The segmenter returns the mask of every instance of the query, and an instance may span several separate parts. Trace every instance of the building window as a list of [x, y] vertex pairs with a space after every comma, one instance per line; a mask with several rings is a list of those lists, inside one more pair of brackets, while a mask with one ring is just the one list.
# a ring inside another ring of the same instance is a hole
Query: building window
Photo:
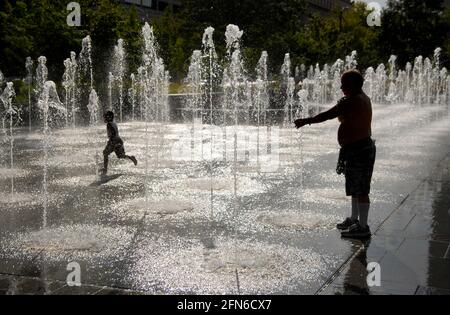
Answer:
[[156, 9], [156, 0], [142, 0], [142, 6], [149, 8]]
[[125, 0], [126, 3], [134, 4], [139, 5], [141, 5], [141, 0]]

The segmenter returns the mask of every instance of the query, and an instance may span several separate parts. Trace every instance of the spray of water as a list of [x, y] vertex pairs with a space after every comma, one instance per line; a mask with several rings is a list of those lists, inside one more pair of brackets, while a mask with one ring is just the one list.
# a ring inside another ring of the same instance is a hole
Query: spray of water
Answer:
[[48, 75], [48, 70], [46, 64], [48, 59], [44, 56], [42, 56], [38, 58], [38, 65], [36, 71], [36, 85], [35, 92], [38, 99], [41, 97], [41, 94], [44, 88], [45, 82], [47, 81]]
[[29, 130], [31, 133], [32, 123], [32, 93], [33, 73], [34, 63], [31, 57], [27, 57], [26, 60], [25, 66], [27, 74], [25, 80], [28, 87], [28, 113], [29, 123], [28, 121], [29, 126]]
[[124, 80], [126, 61], [125, 63], [126, 58], [126, 54], [124, 46], [124, 42], [123, 39], [118, 39], [117, 44], [114, 49], [113, 59], [112, 66], [112, 74], [118, 85], [119, 99], [119, 113], [120, 121], [123, 122], [123, 91], [124, 85], [123, 80]]
[[108, 92], [109, 108], [107, 108], [111, 111], [113, 111], [113, 98], [112, 93], [114, 81], [115, 80], [114, 76], [112, 72], [109, 72], [108, 77]]
[[392, 55], [388, 61], [389, 65], [389, 69], [388, 88], [388, 93], [386, 97], [386, 101], [390, 103], [394, 103], [396, 100], [398, 96], [396, 81], [397, 74], [396, 69], [396, 61], [397, 57], [393, 55]]
[[131, 74], [130, 76], [131, 82], [131, 86], [128, 91], [128, 95], [130, 99], [131, 106], [132, 112], [132, 121], [136, 120], [135, 119], [135, 115], [136, 97], [136, 78], [135, 74]]
[[[74, 86], [72, 75], [73, 71], [72, 70], [72, 63], [70, 58], [69, 58], [64, 61], [64, 65], [65, 69], [63, 76], [62, 84], [64, 88], [65, 92], [65, 99], [64, 103], [67, 113], [69, 106], [70, 100], [73, 84]], [[67, 126], [69, 122], [68, 120], [68, 116], [66, 116], [66, 126]]]
[[38, 105], [43, 123], [43, 146], [44, 158], [43, 181], [42, 183], [43, 191], [42, 195], [43, 199], [43, 228], [47, 228], [47, 217], [49, 197], [48, 190], [48, 162], [51, 137], [50, 139], [51, 131], [50, 127], [52, 122], [56, 123], [62, 119], [65, 119], [67, 112], [64, 106], [61, 102], [58, 95], [55, 83], [52, 81], [48, 81], [44, 83], [41, 95], [38, 101]]
[[213, 152], [214, 141], [213, 137], [214, 123], [214, 114], [213, 93], [218, 85], [219, 72], [218, 57], [216, 51], [213, 37], [215, 29], [210, 26], [205, 29], [202, 40], [203, 50], [203, 70], [204, 94], [207, 101], [206, 107], [209, 109], [210, 131], [210, 161], [209, 168], [211, 189], [210, 190], [210, 200], [211, 220], [214, 216], [214, 198], [213, 181], [214, 175]]
[[90, 117], [90, 125], [91, 127], [95, 127], [98, 123], [99, 111], [99, 101], [98, 96], [95, 90], [96, 89], [92, 89], [89, 98], [89, 103], [87, 107], [89, 111]]
[[149, 168], [149, 123], [159, 123], [158, 132], [159, 143], [157, 153], [157, 159], [156, 164], [159, 164], [160, 147], [163, 145], [163, 136], [162, 129], [164, 128], [163, 124], [169, 120], [169, 112], [170, 114], [168, 99], [169, 79], [169, 75], [165, 68], [163, 60], [159, 57], [158, 50], [158, 46], [154, 35], [153, 28], [146, 22], [142, 29], [142, 35], [144, 46], [141, 66], [138, 70], [138, 75], [140, 83], [140, 88], [142, 92], [141, 99], [141, 112], [145, 120], [146, 155], [145, 160], [146, 189], [145, 190], [146, 202], [148, 202], [148, 187], [147, 180]]
[[[243, 104], [245, 104], [245, 97], [247, 94], [243, 93], [247, 84], [247, 79], [244, 70], [243, 62], [240, 47], [240, 43], [243, 33], [236, 25], [228, 25], [225, 33], [228, 60], [227, 61], [227, 65], [224, 70], [222, 83], [223, 87], [225, 100], [224, 105], [227, 107], [223, 110], [230, 110], [232, 115], [232, 119], [234, 123], [233, 133], [234, 137], [234, 146], [233, 150], [234, 154], [233, 165], [234, 189], [233, 208], [233, 216], [237, 219], [239, 214], [238, 211], [239, 207], [238, 202], [238, 191], [237, 184], [238, 180], [237, 167], [237, 129], [239, 121], [239, 111]], [[235, 250], [236, 260], [239, 251]], [[226, 118], [224, 115], [224, 125], [226, 125]], [[238, 271], [236, 268], [236, 276], [238, 280]], [[225, 155], [227, 150], [225, 146]], [[237, 248], [237, 244], [235, 244], [235, 248]]]
[[350, 55], [345, 58], [346, 59], [346, 63], [345, 68], [347, 70], [351, 70], [356, 69], [358, 64], [357, 61], [357, 51], [352, 51]]
[[[7, 118], [9, 122], [9, 133], [8, 138], [9, 136], [10, 150], [10, 165], [11, 173], [13, 173], [14, 165], [14, 135], [13, 130], [14, 120], [20, 121], [20, 117], [17, 108], [13, 107], [12, 102], [13, 98], [16, 96], [13, 83], [9, 81], [6, 85], [6, 87], [0, 97], [0, 99], [3, 103], [4, 109], [2, 116], [2, 124], [3, 130], [6, 130], [5, 124]], [[14, 197], [14, 176], [11, 176], [11, 201]]]
[[93, 74], [92, 53], [92, 41], [90, 36], [88, 34], [82, 41], [82, 49], [79, 56], [80, 62], [80, 67], [84, 77], [87, 77], [90, 85], [90, 90], [92, 90], [94, 85], [93, 84], [93, 79], [94, 81]]
[[261, 119], [262, 117], [264, 126], [266, 122], [266, 113], [270, 106], [270, 98], [268, 88], [268, 53], [265, 51], [263, 51], [259, 60], [257, 66], [255, 70], [256, 74], [256, 79], [255, 86], [256, 92], [254, 95], [254, 99], [253, 103], [255, 107], [257, 119], [258, 131], [259, 133], [259, 127], [261, 124]]
[[257, 164], [258, 174], [260, 171], [260, 145], [261, 141], [260, 136], [261, 118], [263, 121], [263, 126], [267, 125], [266, 124], [267, 116], [267, 111], [270, 106], [270, 98], [268, 88], [268, 53], [265, 51], [263, 51], [257, 65], [255, 70], [256, 74], [255, 90], [253, 103], [256, 111], [257, 131]]
[[[92, 89], [89, 98], [89, 102], [87, 107], [90, 115], [90, 125], [91, 133], [93, 133], [94, 134], [93, 139], [96, 145], [99, 141], [99, 136], [96, 130], [99, 120], [99, 99], [95, 89]], [[93, 161], [95, 169], [95, 173], [97, 177], [99, 176], [98, 167], [100, 159], [100, 155], [98, 151], [94, 153], [94, 159]]]
[[290, 54], [286, 54], [281, 69], [281, 83], [283, 84], [287, 84], [287, 82], [291, 76], [292, 74], [292, 66], [290, 56]]
[[[228, 25], [226, 34], [227, 56], [227, 64], [224, 70], [222, 83], [223, 87], [225, 100], [223, 103], [225, 107], [224, 112], [225, 114], [228, 110], [231, 114], [231, 118], [234, 124], [238, 125], [239, 113], [240, 109], [246, 105], [245, 90], [247, 83], [247, 78], [244, 70], [243, 61], [240, 48], [240, 41], [244, 31], [240, 31], [238, 27], [234, 25]], [[224, 123], [226, 124], [227, 120], [225, 116]]]
[[76, 126], [76, 115], [79, 110], [78, 105], [78, 98], [79, 100], [78, 94], [79, 94], [77, 81], [79, 76], [77, 57], [75, 52], [71, 52], [71, 56], [70, 59], [71, 63], [70, 70], [70, 84], [71, 82], [70, 89], [70, 100], [71, 106], [72, 122], [74, 129]]
[[197, 110], [200, 110], [200, 117], [203, 118], [203, 103], [202, 90], [204, 82], [203, 79], [202, 57], [202, 52], [199, 50], [195, 50], [192, 55], [187, 77], [184, 81], [185, 85], [185, 92], [187, 92], [186, 104], [185, 108], [189, 111], [191, 111], [192, 116], [192, 123], [197, 117]]

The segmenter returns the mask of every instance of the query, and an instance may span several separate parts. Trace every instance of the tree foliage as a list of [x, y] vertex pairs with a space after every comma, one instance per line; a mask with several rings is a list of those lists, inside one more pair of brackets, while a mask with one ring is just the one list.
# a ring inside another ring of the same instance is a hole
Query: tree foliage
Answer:
[[308, 64], [321, 63], [321, 64], [333, 62], [339, 58], [343, 58], [354, 50], [358, 51], [358, 63], [362, 69], [380, 62], [379, 55], [380, 49], [377, 45], [377, 39], [380, 31], [377, 28], [368, 26], [366, 20], [369, 12], [364, 4], [357, 4], [349, 9], [343, 10], [334, 10], [329, 17], [325, 18], [316, 15], [307, 23], [303, 29], [298, 31], [295, 35], [294, 51], [295, 60], [299, 63], [304, 63]]
[[71, 27], [67, 25], [67, 0], [4, 0], [0, 5], [0, 69], [9, 75], [21, 76], [25, 74], [24, 64], [26, 56], [30, 56], [34, 59], [42, 55], [47, 56], [50, 77], [57, 81], [63, 73], [63, 61], [70, 56], [71, 51], [79, 52], [81, 48], [81, 41], [87, 34], [92, 37], [94, 45], [94, 62], [99, 66], [95, 69], [102, 69], [106, 67], [110, 58], [113, 45], [119, 37], [126, 38], [130, 49], [131, 66], [134, 66], [134, 60], [139, 50], [139, 38], [141, 23], [135, 9], [127, 9], [115, 1], [107, 0], [79, 0], [82, 10], [82, 27]]
[[383, 11], [382, 22], [383, 22], [379, 42], [381, 46], [380, 53], [386, 59], [390, 53], [398, 56], [398, 61], [403, 64], [414, 59], [417, 55], [429, 56], [433, 54], [433, 50], [439, 46], [443, 46], [449, 38], [449, 28], [448, 9], [446, 15], [444, 13], [442, 0], [429, 0], [425, 1], [417, 0], [403, 0], [401, 1], [389, 0], [387, 9]]

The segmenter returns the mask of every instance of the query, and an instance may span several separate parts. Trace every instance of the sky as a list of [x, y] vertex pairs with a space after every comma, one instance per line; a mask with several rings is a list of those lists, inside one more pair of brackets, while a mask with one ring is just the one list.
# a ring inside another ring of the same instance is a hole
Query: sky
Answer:
[[365, 2], [366, 3], [375, 2], [379, 3], [382, 7], [385, 7], [387, 2], [387, 0], [354, 0], [354, 2], [357, 1]]

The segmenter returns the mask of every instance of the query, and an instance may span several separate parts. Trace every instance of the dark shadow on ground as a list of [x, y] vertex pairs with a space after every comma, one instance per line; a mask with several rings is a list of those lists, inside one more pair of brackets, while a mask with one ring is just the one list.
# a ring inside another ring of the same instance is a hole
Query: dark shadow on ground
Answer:
[[111, 176], [105, 175], [101, 175], [98, 180], [89, 185], [91, 187], [97, 187], [106, 184], [123, 176], [123, 174], [117, 174], [113, 175], [109, 175]]

